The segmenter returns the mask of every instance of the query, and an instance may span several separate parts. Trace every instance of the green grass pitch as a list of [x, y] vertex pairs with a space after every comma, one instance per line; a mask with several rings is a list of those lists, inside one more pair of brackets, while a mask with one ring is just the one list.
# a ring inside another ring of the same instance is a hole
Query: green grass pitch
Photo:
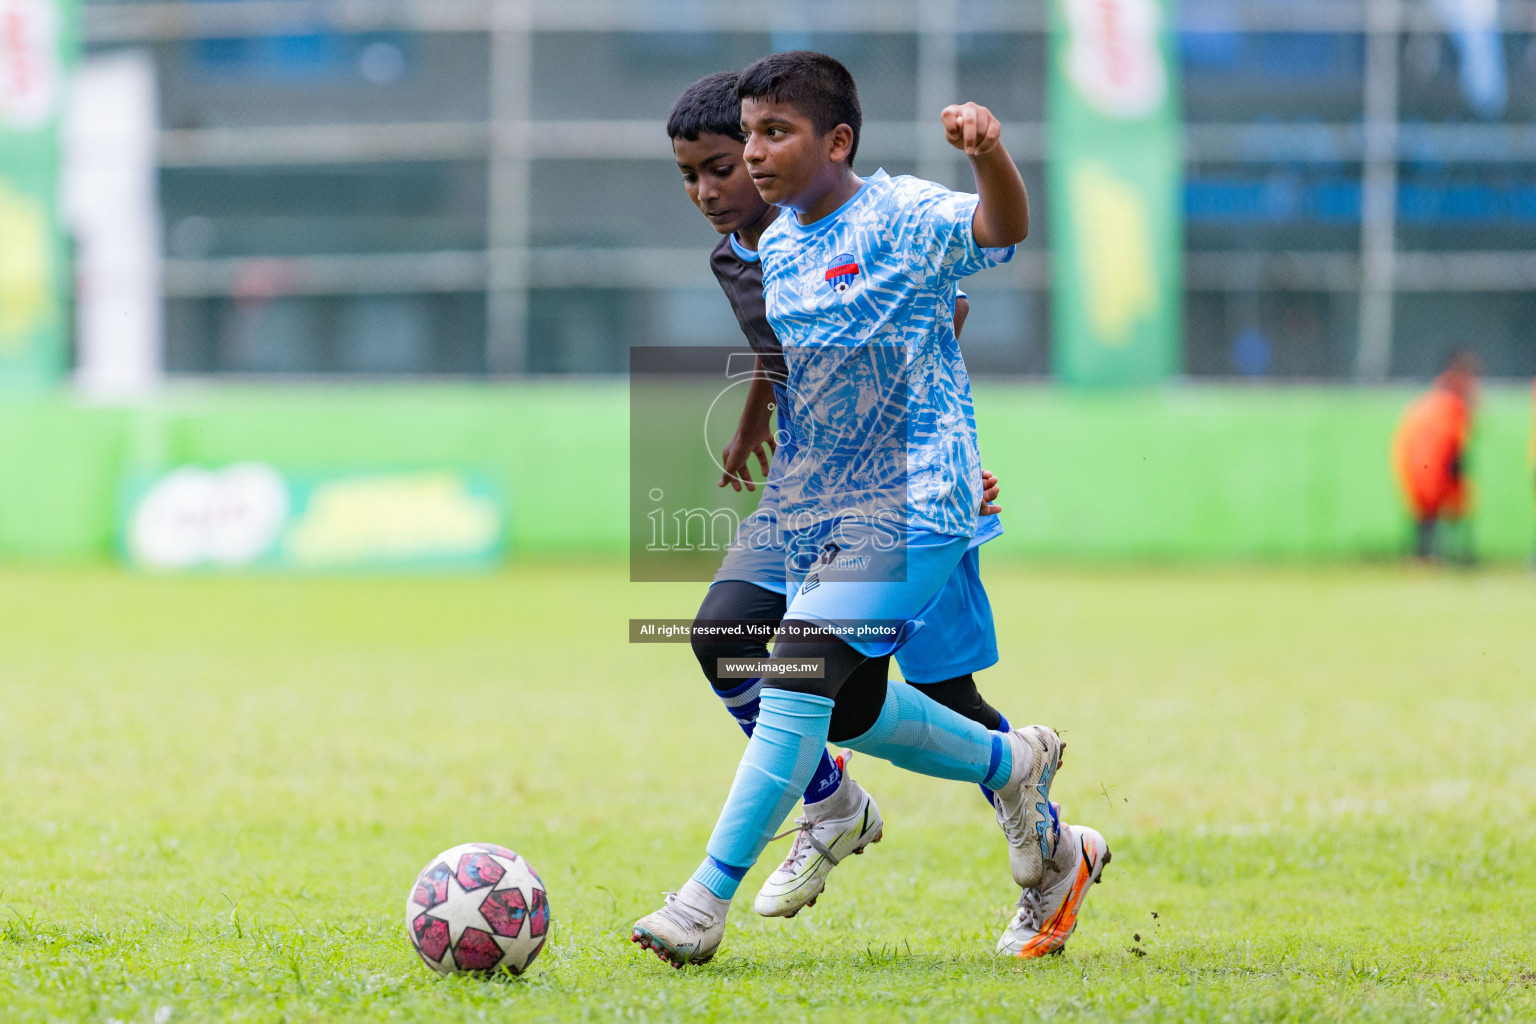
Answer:
[[[1536, 580], [1516, 572], [1463, 575], [1402, 569], [1062, 569], [987, 565], [1006, 660], [982, 676], [983, 691], [1013, 719], [1057, 725], [1070, 745], [1055, 791], [1069, 817], [1102, 829], [1116, 854], [1064, 956], [1024, 964], [990, 955], [1013, 900], [1002, 839], [975, 787], [910, 776], [866, 758], [853, 763], [887, 817], [886, 841], [835, 871], [819, 906], [790, 922], [756, 919], [748, 905], [769, 864], [749, 874], [715, 963], [676, 973], [627, 942], [628, 926], [693, 869], [744, 743], [681, 646], [625, 644], [627, 617], [690, 615], [703, 586], [629, 586], [617, 564], [526, 565], [493, 578], [446, 580], [141, 579], [103, 570], [0, 572], [0, 1020], [51, 1021], [879, 1020], [1532, 1020], [1536, 1004]], [[528, 977], [509, 983], [437, 978], [415, 960], [403, 933], [403, 898], [417, 870], [440, 849], [471, 839], [506, 843], [529, 857], [549, 884], [556, 930]]]

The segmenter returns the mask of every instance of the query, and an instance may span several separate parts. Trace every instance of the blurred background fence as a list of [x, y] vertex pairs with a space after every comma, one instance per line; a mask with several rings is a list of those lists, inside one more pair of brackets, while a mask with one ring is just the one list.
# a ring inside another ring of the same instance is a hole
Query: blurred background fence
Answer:
[[[71, 159], [122, 162], [134, 147], [118, 116], [141, 118], [145, 135], [142, 197], [155, 227], [139, 244], [154, 289], [140, 376], [95, 390], [123, 401], [87, 411], [56, 391], [0, 406], [8, 490], [0, 504], [0, 552], [97, 554], [110, 548], [117, 487], [128, 465], [277, 457], [299, 465], [487, 461], [500, 465], [511, 497], [513, 547], [601, 550], [622, 542], [621, 518], [588, 509], [581, 463], [622, 468], [623, 387], [530, 379], [623, 374], [631, 345], [734, 343], [738, 332], [703, 258], [715, 236], [683, 198], [662, 125], [673, 98], [694, 78], [784, 48], [821, 48], [845, 61], [859, 80], [867, 119], [860, 163], [966, 186], [968, 171], [933, 126], [940, 105], [972, 97], [998, 112], [1041, 214], [1050, 207], [1049, 7], [1045, 0], [782, 0], [187, 0], [179, 2], [0, 0], [0, 18], [47, 6], [61, 17], [65, 64], [135, 66], [97, 89], [120, 104]], [[1173, 378], [1210, 387], [1101, 395], [1052, 390], [1052, 217], [1042, 215], [1014, 264], [976, 278], [964, 349], [973, 374], [1035, 382], [982, 386], [983, 445], [989, 464], [1010, 472], [1012, 548], [1038, 554], [1355, 555], [1395, 551], [1402, 531], [1385, 455], [1394, 417], [1408, 385], [1427, 380], [1451, 346], [1473, 348], [1490, 377], [1509, 380], [1536, 375], [1536, 1], [1514, 0], [1184, 0], [1168, 29], [1182, 129], [1182, 327]], [[1478, 528], [1491, 555], [1519, 555], [1530, 537], [1527, 392], [1494, 387], [1481, 422], [1477, 469], [1488, 471]], [[71, 307], [80, 339], [91, 289], [110, 291], [76, 232], [82, 303]], [[65, 359], [91, 393], [84, 340]]]
[[[159, 80], [159, 188], [166, 232], [167, 368], [171, 373], [622, 373], [630, 344], [717, 343], [735, 329], [698, 254], [708, 226], [688, 217], [661, 125], [672, 100], [697, 75], [742, 65], [769, 50], [803, 46], [830, 50], [856, 73], [866, 106], [865, 164], [965, 185], [965, 175], [932, 128], [937, 106], [957, 96], [992, 104], [1042, 206], [1045, 186], [1045, 3], [1026, 0], [810, 3], [721, 1], [520, 3], [485, 0], [209, 0], [199, 3], [85, 3], [82, 30], [87, 55], [132, 46], [149, 48]], [[1504, 0], [1494, 59], [1503, 67], [1502, 104], [1463, 87], [1464, 49], [1436, 4], [1371, 0], [1187, 0], [1178, 16], [1184, 111], [1187, 316], [1183, 369], [1192, 376], [1340, 379], [1426, 376], [1453, 341], [1477, 347], [1491, 375], [1536, 374], [1536, 34], [1536, 4]], [[1042, 217], [1021, 261], [981, 281], [966, 353], [977, 373], [1049, 374], [1049, 220]], [[1396, 303], [1385, 335], [1360, 348], [1360, 296], [1383, 283], [1362, 270], [1372, 259], [1387, 263]], [[1397, 192], [1377, 224], [1361, 222], [1375, 192]]]

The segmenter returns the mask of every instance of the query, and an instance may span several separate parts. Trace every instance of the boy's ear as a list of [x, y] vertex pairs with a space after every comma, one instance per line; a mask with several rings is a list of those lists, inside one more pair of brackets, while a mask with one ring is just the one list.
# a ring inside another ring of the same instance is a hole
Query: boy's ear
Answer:
[[839, 124], [830, 131], [826, 138], [829, 159], [835, 163], [845, 163], [849, 162], [853, 147], [853, 132], [850, 126], [846, 124]]

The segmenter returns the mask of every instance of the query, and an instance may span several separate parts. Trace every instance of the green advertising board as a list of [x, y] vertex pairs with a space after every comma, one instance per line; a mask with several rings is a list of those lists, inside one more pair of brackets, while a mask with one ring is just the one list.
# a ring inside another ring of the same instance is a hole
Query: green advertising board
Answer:
[[1075, 386], [1151, 384], [1179, 370], [1182, 308], [1181, 148], [1176, 67], [1170, 56], [1170, 4], [1162, 0], [1052, 0], [1048, 87], [1050, 148], [1047, 166], [1053, 276], [1053, 370], [1059, 379]]
[[262, 571], [336, 572], [341, 571], [458, 571], [492, 569], [504, 560], [507, 532], [506, 502], [494, 476], [480, 470], [443, 467], [414, 470], [315, 472], [282, 470], [264, 462], [250, 461], [213, 468], [185, 464], [162, 474], [134, 474], [126, 481], [119, 533], [119, 550], [130, 566], [151, 572]]
[[50, 385], [65, 372], [67, 357], [69, 262], [59, 205], [60, 131], [67, 75], [74, 49], [76, 7], [73, 0], [0, 0], [0, 388], [26, 388]]

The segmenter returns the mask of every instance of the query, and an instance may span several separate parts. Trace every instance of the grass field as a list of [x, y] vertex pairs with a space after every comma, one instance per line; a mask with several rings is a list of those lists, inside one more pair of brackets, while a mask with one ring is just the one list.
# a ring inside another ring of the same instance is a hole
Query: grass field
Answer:
[[[1031, 964], [996, 960], [989, 951], [1013, 904], [1002, 840], [975, 788], [910, 776], [863, 758], [854, 765], [886, 814], [886, 842], [835, 872], [825, 899], [793, 922], [758, 920], [748, 904], [768, 865], [749, 874], [715, 963], [678, 974], [627, 943], [628, 926], [695, 866], [744, 742], [679, 646], [627, 646], [626, 617], [690, 615], [701, 587], [625, 585], [616, 565], [527, 566], [494, 578], [455, 580], [148, 580], [100, 570], [0, 572], [0, 1021], [510, 1021], [611, 1019], [964, 1020], [1536, 1019], [1536, 580], [1521, 574], [1453, 575], [1404, 569], [1084, 570], [987, 567], [1006, 663], [982, 676], [984, 691], [1015, 720], [1043, 720], [1062, 729], [1071, 748], [1055, 791], [1069, 815], [1105, 832], [1116, 856], [1065, 956]], [[506, 843], [528, 856], [549, 884], [557, 928], [529, 977], [506, 984], [435, 978], [413, 957], [403, 933], [402, 902], [416, 871], [438, 850], [469, 839]]]

